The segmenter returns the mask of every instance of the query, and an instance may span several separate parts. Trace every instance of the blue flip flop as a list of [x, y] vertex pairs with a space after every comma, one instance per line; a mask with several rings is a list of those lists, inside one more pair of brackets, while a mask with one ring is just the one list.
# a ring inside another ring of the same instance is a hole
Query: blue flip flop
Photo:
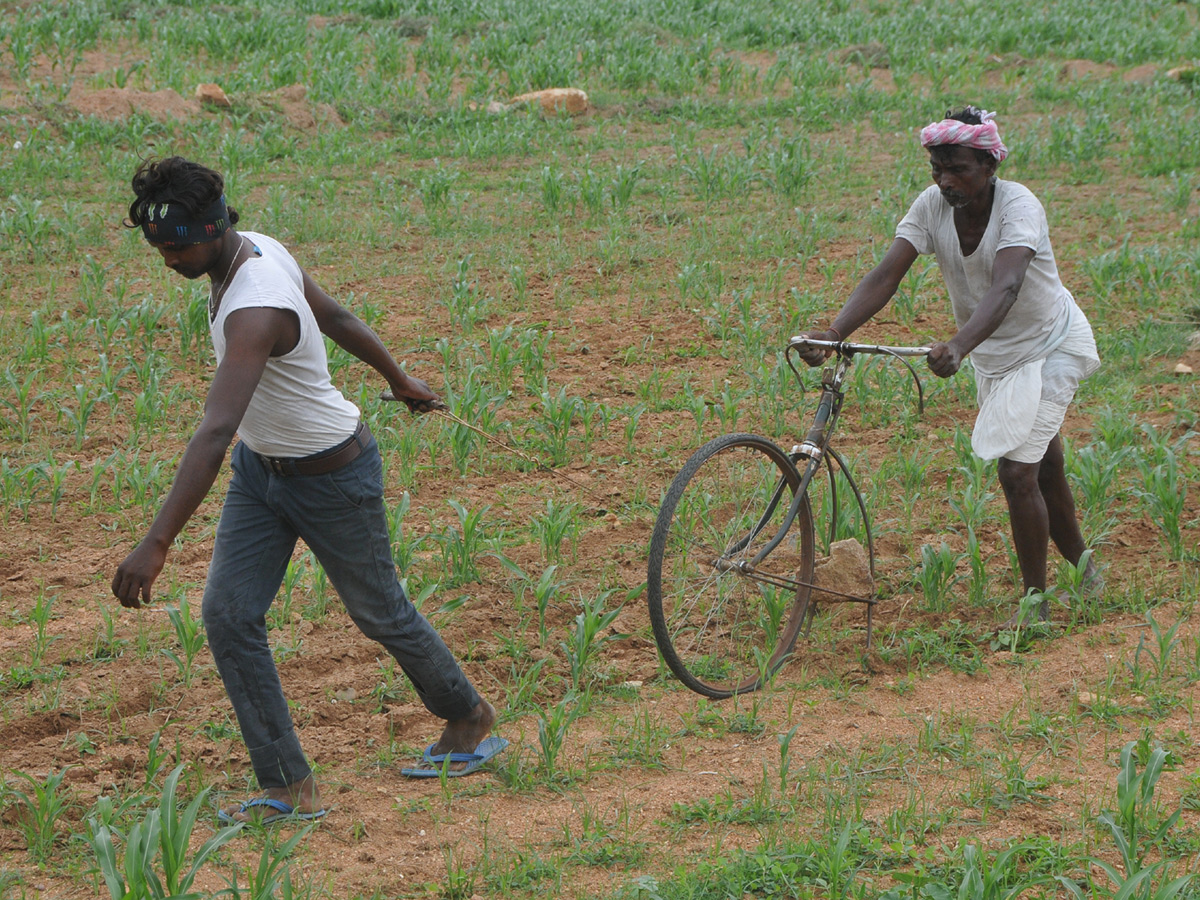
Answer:
[[[310, 821], [318, 819], [326, 815], [327, 810], [322, 809], [312, 813], [298, 812], [293, 805], [286, 802], [267, 797], [258, 797], [241, 803], [238, 811], [243, 813], [256, 808], [264, 808], [275, 811], [260, 817], [252, 818], [250, 822], [244, 824], [259, 825], [273, 824], [283, 821]], [[220, 823], [226, 825], [235, 825], [242, 821], [223, 810], [218, 810], [217, 817]]]
[[432, 745], [425, 750], [423, 757], [427, 765], [402, 769], [400, 774], [414, 778], [437, 778], [441, 776], [444, 762], [467, 764], [461, 769], [450, 769], [445, 772], [447, 777], [462, 777], [476, 772], [486, 763], [503, 751], [510, 744], [506, 739], [492, 735], [479, 744], [474, 752], [464, 753], [436, 754], [432, 752]]

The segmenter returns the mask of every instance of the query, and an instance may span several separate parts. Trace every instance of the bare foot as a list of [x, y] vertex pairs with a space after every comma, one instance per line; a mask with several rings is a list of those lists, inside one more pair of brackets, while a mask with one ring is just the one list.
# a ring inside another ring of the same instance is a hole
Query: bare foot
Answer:
[[[494, 707], [482, 698], [468, 716], [459, 720], [448, 721], [441, 736], [432, 748], [431, 753], [435, 755], [441, 755], [449, 753], [472, 753], [487, 736], [495, 723], [496, 715]], [[456, 770], [464, 767], [466, 763], [452, 763], [450, 768]]]
[[1103, 594], [1105, 587], [1105, 581], [1102, 569], [1094, 563], [1094, 559], [1090, 557], [1081, 580], [1081, 587], [1086, 596], [1097, 597]]
[[[314, 777], [310, 775], [303, 780], [284, 787], [263, 789], [262, 797], [283, 802], [292, 807], [295, 813], [307, 815], [315, 814], [323, 811], [319, 791]], [[226, 817], [235, 821], [250, 822], [259, 822], [283, 816], [280, 812], [269, 807], [257, 806], [243, 810], [243, 804], [239, 803], [222, 810]]]
[[1016, 629], [1047, 622], [1049, 618], [1049, 600], [1044, 598], [1035, 609], [1023, 609], [1020, 604], [1017, 610], [1002, 624], [998, 627], [997, 631], [1011, 631]]
[[[1049, 601], [1045, 596], [1035, 609], [1022, 609], [1021, 605], [1004, 623], [997, 627], [997, 631], [1012, 631], [1018, 628], [1049, 622]], [[1099, 596], [1104, 592], [1105, 582], [1102, 570], [1090, 557], [1080, 581], [1079, 593], [1091, 597]], [[1065, 605], [1070, 605], [1071, 596], [1064, 592], [1059, 592], [1055, 597]]]
[[1090, 557], [1077, 587], [1068, 590], [1056, 592], [1056, 597], [1064, 606], [1071, 607], [1074, 601], [1084, 598], [1098, 598], [1103, 595], [1105, 588], [1105, 579], [1102, 570]]

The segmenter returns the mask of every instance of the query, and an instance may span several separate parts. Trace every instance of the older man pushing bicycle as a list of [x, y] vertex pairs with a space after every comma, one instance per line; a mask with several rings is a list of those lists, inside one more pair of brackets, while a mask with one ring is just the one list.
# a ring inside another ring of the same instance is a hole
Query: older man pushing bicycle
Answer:
[[[949, 340], [932, 344], [926, 360], [937, 377], [953, 376], [970, 353], [976, 375], [979, 411], [972, 436], [973, 451], [983, 459], [998, 459], [998, 474], [1009, 508], [1013, 536], [1026, 594], [1046, 591], [1049, 539], [1068, 562], [1077, 566], [1087, 550], [1076, 517], [1074, 500], [1066, 477], [1060, 429], [1079, 382], [1100, 365], [1095, 340], [1086, 317], [1059, 278], [1043, 206], [1025, 186], [996, 178], [997, 165], [1008, 155], [991, 113], [967, 106], [922, 129], [919, 139], [929, 153], [933, 185], [918, 196], [896, 229], [896, 238], [882, 261], [863, 278], [827, 329], [804, 332], [814, 340], [843, 341], [886, 306], [919, 254], [934, 253], [947, 287], [958, 331]], [[1091, 591], [1102, 588], [1102, 575], [1089, 557], [1083, 579]], [[821, 365], [829, 350], [809, 345], [800, 355], [809, 366]], [[1048, 602], [1043, 598], [1036, 611], [1040, 619], [1049, 617]], [[1004, 626], [1019, 625], [1019, 609]]]

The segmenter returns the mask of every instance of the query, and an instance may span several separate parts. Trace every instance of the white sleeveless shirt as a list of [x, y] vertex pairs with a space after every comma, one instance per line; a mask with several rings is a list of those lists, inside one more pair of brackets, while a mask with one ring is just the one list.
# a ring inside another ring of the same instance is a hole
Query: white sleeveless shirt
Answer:
[[273, 238], [252, 232], [241, 232], [243, 238], [255, 246], [256, 253], [243, 262], [226, 288], [215, 319], [209, 324], [218, 366], [224, 357], [226, 347], [225, 324], [229, 315], [239, 309], [265, 307], [287, 309], [298, 315], [301, 339], [289, 353], [269, 359], [237, 431], [240, 438], [255, 453], [277, 457], [302, 457], [328, 449], [355, 433], [360, 411], [332, 385], [323, 336], [304, 294], [302, 270], [287, 250]]

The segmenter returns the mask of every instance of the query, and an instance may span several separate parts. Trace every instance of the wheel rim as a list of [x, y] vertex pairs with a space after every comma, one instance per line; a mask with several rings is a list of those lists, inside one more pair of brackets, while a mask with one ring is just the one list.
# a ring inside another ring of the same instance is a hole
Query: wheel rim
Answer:
[[[652, 555], [651, 612], [657, 640], [669, 666], [690, 688], [718, 698], [756, 689], [765, 676], [776, 670], [790, 652], [803, 620], [811, 581], [813, 557], [811, 514], [805, 502], [786, 538], [756, 570], [749, 567], [756, 553], [772, 538], [783, 521], [800, 478], [782, 451], [766, 440], [749, 436], [733, 436], [707, 444], [685, 467], [670, 490], [656, 530]], [[781, 480], [786, 484], [781, 498], [767, 521], [760, 521]]]

